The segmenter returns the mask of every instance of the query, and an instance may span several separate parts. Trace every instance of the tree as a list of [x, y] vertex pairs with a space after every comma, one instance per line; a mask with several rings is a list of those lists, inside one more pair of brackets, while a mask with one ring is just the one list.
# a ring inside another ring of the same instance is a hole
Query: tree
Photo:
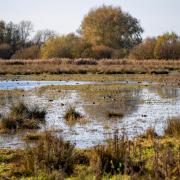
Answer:
[[40, 47], [48, 40], [51, 38], [55, 37], [56, 33], [54, 31], [46, 29], [47, 30], [41, 30], [36, 33], [33, 39], [34, 44]]
[[23, 45], [24, 46], [30, 36], [33, 31], [33, 26], [31, 22], [32, 21], [21, 21], [18, 26], [19, 33], [20, 35], [21, 41]]
[[21, 47], [21, 40], [19, 31], [18, 26], [18, 25], [11, 22], [10, 21], [7, 25], [6, 23], [6, 28], [5, 32], [4, 43], [9, 43], [7, 44], [11, 45], [13, 53], [18, 49]]
[[154, 52], [156, 44], [156, 38], [146, 38], [142, 43], [136, 46], [131, 50], [130, 55], [129, 54], [130, 59], [142, 59], [140, 60], [147, 59], [154, 59]]
[[122, 11], [121, 8], [117, 7], [107, 6], [102, 6], [102, 7], [95, 9], [93, 9], [87, 14], [82, 22], [80, 29], [80, 35], [81, 33], [83, 39], [95, 46], [100, 45], [102, 45], [117, 49], [122, 48], [129, 49], [136, 45], [140, 43], [142, 39], [141, 34], [143, 31], [137, 19], [132, 17], [131, 15]]
[[4, 21], [0, 21], [0, 43], [3, 43], [4, 42], [5, 32], [6, 28], [5, 30], [5, 22]]
[[155, 49], [154, 54], [157, 59], [179, 59], [180, 57], [180, 37], [178, 37], [178, 35], [172, 32], [173, 33], [166, 33], [162, 35], [157, 38], [157, 41]]

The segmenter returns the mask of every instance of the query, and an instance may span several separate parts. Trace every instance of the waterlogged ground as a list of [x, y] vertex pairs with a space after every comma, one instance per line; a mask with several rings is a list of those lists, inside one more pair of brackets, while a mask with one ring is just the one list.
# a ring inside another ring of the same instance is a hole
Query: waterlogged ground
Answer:
[[[47, 109], [46, 122], [47, 120], [46, 127], [42, 127], [41, 132], [45, 128], [55, 131], [57, 135], [62, 136], [66, 139], [76, 144], [77, 147], [84, 148], [93, 146], [102, 143], [113, 134], [114, 131], [118, 129], [121, 132], [126, 132], [127, 137], [133, 137], [143, 133], [148, 127], [155, 127], [157, 133], [161, 135], [162, 134], [168, 118], [180, 116], [180, 88], [165, 85], [144, 83], [119, 81], [113, 82], [98, 82], [64, 81], [13, 81], [2, 81], [0, 84], [0, 114], [7, 114], [10, 106], [19, 101], [24, 101], [31, 106], [38, 105], [42, 108]], [[21, 147], [24, 143], [20, 140], [27, 132], [20, 132], [16, 134], [0, 135], [0, 147]], [[83, 121], [77, 123], [69, 124], [64, 119], [65, 112], [69, 106], [73, 106], [84, 116]], [[108, 112], [123, 114], [123, 117], [107, 117]]]

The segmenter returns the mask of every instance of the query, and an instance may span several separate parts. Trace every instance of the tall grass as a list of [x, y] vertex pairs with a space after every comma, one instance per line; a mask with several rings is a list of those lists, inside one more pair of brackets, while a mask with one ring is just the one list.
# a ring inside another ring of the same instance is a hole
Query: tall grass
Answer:
[[167, 122], [167, 126], [165, 130], [165, 135], [168, 135], [178, 137], [180, 138], [180, 118], [179, 117], [177, 118], [173, 118], [168, 120]]
[[65, 113], [64, 117], [67, 122], [72, 123], [70, 122], [75, 122], [79, 119], [83, 117], [82, 116], [78, 111], [76, 111], [75, 107], [70, 106]]
[[60, 176], [68, 175], [72, 174], [74, 169], [74, 165], [76, 161], [76, 154], [74, 149], [74, 145], [69, 142], [64, 141], [61, 137], [57, 137], [48, 132], [46, 132], [44, 136], [41, 138], [39, 140], [34, 147], [27, 146], [27, 148], [26, 153], [24, 157], [24, 165], [25, 171], [28, 171], [35, 175], [37, 174], [39, 170], [40, 170], [49, 174], [53, 173], [55, 171], [62, 175]]

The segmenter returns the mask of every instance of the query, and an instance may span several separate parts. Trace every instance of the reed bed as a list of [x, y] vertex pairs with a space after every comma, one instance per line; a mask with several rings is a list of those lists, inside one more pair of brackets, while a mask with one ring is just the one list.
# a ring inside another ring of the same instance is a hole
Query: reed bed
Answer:
[[96, 74], [168, 74], [174, 71], [180, 72], [180, 60], [130, 60], [126, 59], [118, 60], [112, 60], [104, 59], [100, 60], [86, 59], [50, 59], [48, 60], [0, 60], [0, 74], [4, 75], [7, 74], [19, 75], [38, 74], [46, 73], [53, 74], [85, 74], [89, 73]]

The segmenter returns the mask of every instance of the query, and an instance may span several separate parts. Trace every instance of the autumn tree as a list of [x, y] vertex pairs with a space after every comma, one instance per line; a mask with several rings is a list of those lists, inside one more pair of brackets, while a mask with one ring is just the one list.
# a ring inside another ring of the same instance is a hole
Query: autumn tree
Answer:
[[134, 46], [140, 43], [142, 39], [140, 34], [144, 31], [143, 30], [140, 25], [138, 20], [130, 15], [130, 14], [123, 12], [120, 7], [105, 6], [105, 5], [101, 7], [96, 9], [93, 9], [85, 16], [80, 28], [80, 33], [82, 36], [82, 38], [89, 42], [94, 46], [96, 46], [103, 45], [111, 48], [120, 49], [130, 49]]
[[160, 59], [179, 59], [180, 57], [180, 37], [176, 34], [172, 32], [173, 33], [166, 33], [160, 36], [158, 36], [156, 45], [154, 53], [155, 57], [155, 58]]
[[154, 59], [154, 52], [156, 44], [156, 38], [146, 38], [142, 43], [136, 46], [131, 50], [130, 55], [129, 54], [130, 59], [142, 59], [140, 60], [147, 59]]
[[90, 47], [90, 45], [82, 40], [80, 37], [75, 35], [76, 34], [71, 33], [71, 34], [61, 36], [57, 36], [53, 38], [50, 38], [44, 45], [41, 50], [41, 57], [46, 59], [47, 58], [61, 57], [62, 58], [76, 58], [81, 57], [86, 55], [85, 50]]

